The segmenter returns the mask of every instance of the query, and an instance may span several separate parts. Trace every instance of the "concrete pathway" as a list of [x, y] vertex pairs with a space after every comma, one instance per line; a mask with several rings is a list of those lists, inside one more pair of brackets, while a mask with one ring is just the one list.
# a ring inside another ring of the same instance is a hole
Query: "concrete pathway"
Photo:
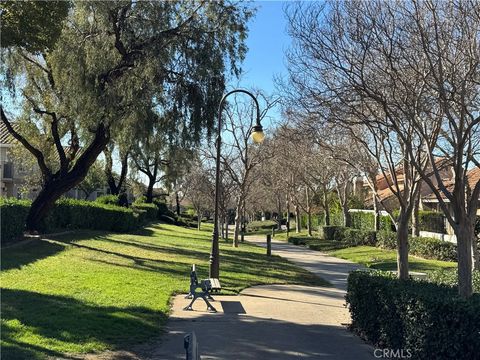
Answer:
[[[306, 247], [293, 245], [284, 241], [272, 239], [272, 253], [285, 258], [303, 268], [330, 282], [336, 288], [346, 291], [347, 287], [347, 279], [349, 272], [357, 269], [364, 268], [363, 266], [352, 262], [327, 255], [318, 251], [311, 250]], [[266, 247], [266, 237], [246, 237], [245, 240], [260, 246]]]
[[[246, 289], [237, 296], [215, 296], [214, 306], [219, 310], [216, 314], [207, 313], [205, 304], [199, 299], [194, 306], [195, 311], [183, 311], [182, 308], [189, 302], [182, 296], [176, 296], [173, 302], [172, 311], [163, 340], [160, 344], [153, 344], [142, 349], [140, 359], [184, 359], [183, 338], [186, 333], [195, 331], [198, 339], [202, 359], [318, 359], [359, 360], [374, 359], [373, 348], [366, 344], [347, 330], [346, 325], [351, 321], [344, 298], [348, 273], [360, 266], [309, 249], [274, 240], [272, 244], [272, 252], [289, 260], [331, 282], [335, 287], [313, 287], [293, 285], [278, 285], [258, 286]], [[250, 238], [246, 240], [261, 246], [265, 245], [265, 238]]]

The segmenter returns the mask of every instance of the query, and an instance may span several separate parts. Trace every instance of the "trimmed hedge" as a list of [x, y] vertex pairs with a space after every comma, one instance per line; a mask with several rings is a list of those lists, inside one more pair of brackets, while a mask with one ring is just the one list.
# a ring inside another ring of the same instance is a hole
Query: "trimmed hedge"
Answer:
[[315, 240], [315, 238], [304, 236], [291, 236], [288, 238], [288, 242], [293, 244], [296, 245], [307, 245], [310, 241]]
[[[458, 269], [448, 270], [442, 269], [436, 271], [427, 273], [427, 281], [432, 282], [438, 284], [452, 286], [458, 286]], [[473, 270], [472, 275], [473, 291], [480, 294], [480, 270]]]
[[419, 226], [420, 230], [438, 233], [442, 233], [442, 234], [446, 233], [445, 222], [445, 217], [443, 213], [431, 211], [419, 211]]
[[265, 221], [253, 221], [247, 224], [247, 231], [252, 232], [252, 231], [256, 231], [262, 229], [269, 229], [276, 228], [279, 224], [275, 221], [271, 220], [267, 220]]
[[356, 271], [349, 274], [346, 299], [352, 319], [351, 329], [378, 347], [393, 349], [409, 349], [413, 359], [477, 359], [480, 352], [480, 337], [478, 333], [480, 321], [480, 294], [474, 294], [468, 301], [457, 296], [456, 289], [449, 286], [411, 280], [403, 281], [377, 272], [365, 271]]
[[119, 205], [120, 200], [118, 195], [114, 195], [110, 194], [111, 195], [103, 195], [96, 198], [95, 201], [102, 204], [115, 205]]
[[426, 258], [447, 261], [457, 261], [457, 248], [456, 244], [438, 239], [434, 238], [418, 237], [409, 237], [409, 253], [420, 256]]
[[127, 208], [91, 201], [71, 199], [59, 199], [56, 203], [54, 207], [45, 220], [45, 229], [49, 230], [62, 228], [75, 229], [81, 228], [86, 229], [106, 230], [120, 232], [127, 232], [135, 229], [139, 227], [142, 221], [142, 217], [139, 213]]
[[344, 234], [347, 229], [346, 227], [342, 226], [330, 225], [332, 226], [323, 226], [322, 229], [322, 235], [324, 239], [329, 240], [343, 240], [344, 238]]
[[21, 240], [25, 229], [25, 222], [31, 202], [26, 200], [19, 200], [12, 198], [0, 198], [0, 236], [2, 244], [12, 242], [16, 240]]
[[152, 203], [140, 203], [135, 202], [131, 207], [135, 212], [144, 211], [145, 213], [144, 217], [146, 221], [152, 221], [157, 219], [158, 215], [158, 206]]
[[378, 231], [377, 234], [376, 238], [377, 242], [377, 246], [384, 249], [396, 249], [397, 247], [397, 233], [388, 231]]
[[344, 232], [342, 241], [347, 244], [353, 246], [362, 246], [360, 245], [375, 246], [376, 244], [376, 232], [369, 230], [362, 230], [347, 228]]

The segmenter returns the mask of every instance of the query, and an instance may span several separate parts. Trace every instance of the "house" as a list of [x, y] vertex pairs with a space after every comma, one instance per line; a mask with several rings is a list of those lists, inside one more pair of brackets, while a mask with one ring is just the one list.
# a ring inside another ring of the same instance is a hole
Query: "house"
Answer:
[[11, 149], [15, 141], [8, 131], [4, 123], [0, 121], [0, 197], [18, 197], [19, 193], [19, 189], [22, 182], [22, 176], [21, 169], [15, 167], [11, 158]]
[[[9, 133], [3, 121], [0, 121], [0, 197], [30, 198], [31, 199], [35, 198], [39, 190], [33, 189], [27, 194], [22, 194], [22, 186], [25, 182], [25, 178], [29, 175], [28, 170], [22, 168], [21, 164], [15, 163], [12, 154], [12, 149], [16, 142], [15, 138]], [[86, 194], [77, 187], [77, 188], [72, 189], [65, 194], [66, 197], [78, 199], [85, 199]], [[93, 192], [88, 196], [87, 200], [95, 200], [97, 197], [108, 193], [107, 188], [103, 188]], [[12, 123], [12, 125], [17, 131], [18, 127], [17, 124]]]
[[[384, 174], [378, 174], [375, 179], [377, 188], [377, 194], [381, 201], [380, 208], [384, 210], [393, 210], [399, 208], [399, 201], [389, 186], [389, 184], [393, 184], [393, 180], [391, 174], [382, 175]], [[451, 181], [453, 174], [453, 167], [443, 158], [436, 159], [436, 165], [439, 170], [440, 177], [444, 183]], [[428, 196], [433, 195], [430, 187], [423, 179], [420, 184], [420, 199], [421, 197], [420, 209], [429, 209], [425, 205], [424, 201]], [[365, 208], [369, 209], [373, 209], [373, 193], [367, 181], [364, 180], [363, 185], [365, 197], [363, 197]], [[403, 191], [404, 185], [404, 175], [402, 167], [398, 167], [395, 172], [395, 176], [397, 180], [400, 191]], [[438, 183], [433, 171], [429, 177], [431, 182], [436, 186]], [[391, 187], [395, 190], [395, 185]]]

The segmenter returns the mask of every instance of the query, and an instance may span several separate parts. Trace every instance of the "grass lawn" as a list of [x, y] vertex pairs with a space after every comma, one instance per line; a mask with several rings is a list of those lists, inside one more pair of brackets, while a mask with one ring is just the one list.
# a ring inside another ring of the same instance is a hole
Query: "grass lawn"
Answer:
[[[134, 234], [116, 234], [97, 231], [81, 231], [47, 240], [38, 241], [15, 247], [2, 249], [1, 300], [2, 359], [42, 359], [49, 356], [58, 357], [70, 354], [102, 351], [109, 349], [125, 349], [160, 334], [169, 312], [169, 301], [172, 294], [188, 292], [190, 266], [195, 262], [200, 277], [207, 277], [211, 234], [211, 227], [205, 226], [205, 232], [164, 224], [155, 224]], [[226, 293], [233, 294], [248, 286], [265, 283], [289, 283], [326, 285], [324, 281], [315, 276], [276, 256], [268, 258], [264, 255], [265, 249], [246, 244], [236, 249], [222, 241], [220, 248], [220, 278]]]
[[[344, 259], [361, 264], [368, 267], [380, 270], [389, 271], [397, 271], [397, 254], [395, 250], [390, 250], [369, 246], [365, 246], [349, 247], [344, 243], [340, 241], [330, 240], [325, 240], [314, 236], [308, 240], [308, 244], [311, 249], [324, 252], [336, 257]], [[457, 264], [453, 262], [425, 259], [409, 255], [409, 270], [419, 272], [426, 272], [444, 269], [451, 269], [456, 268]], [[292, 236], [308, 238], [308, 234], [303, 232], [298, 234], [294, 233], [290, 235]], [[279, 239], [283, 240], [285, 239], [279, 236]]]
[[[328, 252], [330, 255], [362, 264], [368, 267], [380, 270], [389, 271], [397, 271], [397, 254], [395, 250], [388, 250], [370, 246], [358, 246], [329, 251]], [[409, 255], [409, 271], [425, 272], [443, 269], [452, 269], [458, 265], [454, 262], [425, 259]]]

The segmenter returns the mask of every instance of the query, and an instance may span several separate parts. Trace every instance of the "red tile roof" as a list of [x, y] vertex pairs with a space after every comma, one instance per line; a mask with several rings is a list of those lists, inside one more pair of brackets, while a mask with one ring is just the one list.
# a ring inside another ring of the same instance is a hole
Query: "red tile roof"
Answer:
[[[8, 131], [3, 121], [0, 121], [0, 144], [12, 144], [16, 141], [13, 137]], [[18, 129], [18, 125], [14, 123], [12, 123], [12, 127], [16, 130]]]

